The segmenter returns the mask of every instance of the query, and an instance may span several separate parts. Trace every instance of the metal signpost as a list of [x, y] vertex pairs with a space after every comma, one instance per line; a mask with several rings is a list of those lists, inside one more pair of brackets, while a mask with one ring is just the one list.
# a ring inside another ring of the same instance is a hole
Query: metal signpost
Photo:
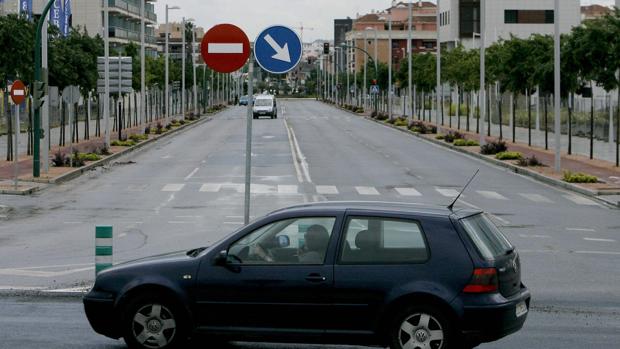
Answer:
[[[220, 73], [230, 73], [241, 69], [247, 62], [251, 55], [251, 46], [247, 36], [239, 27], [229, 24], [219, 24], [210, 29], [205, 35], [202, 41], [201, 48], [201, 53], [206, 64], [214, 71]], [[245, 224], [249, 224], [250, 208], [251, 168], [252, 113], [253, 103], [249, 102], [248, 107], [246, 142], [246, 166], [244, 220]], [[248, 96], [252, 99], [253, 93], [253, 61], [251, 58], [249, 64], [248, 91]]]
[[11, 87], [10, 94], [12, 100], [16, 107], [15, 120], [14, 152], [14, 174], [15, 178], [14, 180], [15, 190], [19, 189], [18, 188], [19, 174], [19, 154], [18, 149], [19, 145], [20, 125], [20, 107], [25, 100], [27, 94], [25, 86], [23, 82], [18, 80], [13, 83]]
[[70, 167], [73, 168], [73, 136], [75, 132], [73, 118], [73, 105], [79, 102], [80, 94], [79, 88], [76, 86], [67, 86], [62, 92], [62, 100], [66, 103], [68, 107], [67, 111], [69, 116], [70, 142], [70, 152], [69, 156], [70, 160]]

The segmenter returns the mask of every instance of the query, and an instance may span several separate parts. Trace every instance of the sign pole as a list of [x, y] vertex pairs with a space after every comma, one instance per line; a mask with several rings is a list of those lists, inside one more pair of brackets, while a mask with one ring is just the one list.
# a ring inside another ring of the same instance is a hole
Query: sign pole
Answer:
[[249, 224], [250, 218], [251, 178], [251, 166], [252, 136], [253, 110], [253, 89], [254, 65], [253, 54], [250, 52], [248, 75], [248, 94], [250, 101], [247, 107], [247, 119], [246, 142], [245, 187], [245, 204], [244, 221], [245, 225]]
[[[43, 172], [47, 175], [49, 172], [49, 162], [50, 141], [51, 137], [49, 124], [50, 108], [49, 102], [51, 98], [46, 94], [42, 108], [42, 127], [45, 137], [43, 137], [42, 159], [43, 163]], [[43, 74], [48, 74], [48, 17], [45, 15], [42, 30], [42, 62]], [[45, 76], [44, 81], [49, 80]]]
[[18, 188], [19, 176], [19, 157], [18, 159], [19, 154], [18, 149], [19, 145], [20, 127], [20, 105], [16, 103], [15, 107], [16, 111], [15, 116], [15, 126], [14, 149], [14, 175], [15, 177], [14, 182], [15, 190], [19, 189]]

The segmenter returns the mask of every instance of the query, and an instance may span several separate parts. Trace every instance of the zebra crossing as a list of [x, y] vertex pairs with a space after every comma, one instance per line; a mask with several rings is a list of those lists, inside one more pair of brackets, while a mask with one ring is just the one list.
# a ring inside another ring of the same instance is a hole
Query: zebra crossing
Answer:
[[[319, 185], [307, 184], [301, 185], [287, 184], [273, 185], [254, 183], [251, 186], [251, 193], [257, 195], [293, 196], [306, 194], [326, 196], [329, 200], [342, 195], [348, 196], [353, 195], [370, 198], [374, 197], [387, 196], [407, 198], [420, 198], [426, 196], [437, 196], [448, 198], [454, 198], [459, 194], [458, 190], [453, 188], [435, 187], [416, 188], [411, 186], [395, 187], [353, 186]], [[519, 199], [524, 199], [528, 202], [540, 204], [555, 204], [559, 197], [579, 206], [600, 206], [598, 203], [588, 198], [572, 194], [561, 195], [556, 198], [552, 199], [537, 193], [518, 193], [511, 195], [490, 190], [478, 190], [465, 193], [464, 197], [471, 197], [476, 196], [490, 201], [503, 202]], [[231, 193], [244, 194], [246, 185], [239, 183], [204, 183], [199, 185], [176, 183], [163, 184], [161, 192], [173, 193], [185, 190], [196, 190], [201, 193]]]

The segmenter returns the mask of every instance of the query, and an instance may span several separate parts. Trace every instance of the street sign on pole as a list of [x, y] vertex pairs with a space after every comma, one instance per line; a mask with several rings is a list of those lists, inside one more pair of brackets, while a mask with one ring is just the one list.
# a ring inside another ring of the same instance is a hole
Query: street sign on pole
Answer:
[[295, 31], [287, 27], [281, 26], [271, 26], [259, 34], [255, 42], [254, 48], [256, 60], [261, 67], [268, 72], [275, 74], [284, 74], [294, 69], [299, 63], [301, 59], [303, 46], [301, 40]]
[[371, 87], [370, 94], [374, 95], [378, 95], [380, 91], [379, 86], [377, 85], [371, 85]]
[[201, 48], [202, 57], [207, 65], [213, 70], [220, 73], [230, 73], [238, 70], [245, 65], [249, 57], [251, 48], [249, 40], [246, 34], [237, 26], [230, 24], [219, 24], [210, 29], [203, 38]]
[[13, 83], [13, 84], [11, 88], [10, 95], [13, 102], [17, 105], [21, 105], [24, 101], [26, 97], [26, 90], [25, 86], [23, 82], [19, 80], [18, 80]]
[[[109, 93], [133, 93], [133, 61], [132, 57], [109, 57], [109, 67], [108, 78], [111, 80]], [[99, 78], [97, 84], [97, 92], [100, 94], [105, 94], [105, 80], [106, 76], [105, 67], [105, 57], [98, 57], [97, 61], [98, 65], [97, 64]]]

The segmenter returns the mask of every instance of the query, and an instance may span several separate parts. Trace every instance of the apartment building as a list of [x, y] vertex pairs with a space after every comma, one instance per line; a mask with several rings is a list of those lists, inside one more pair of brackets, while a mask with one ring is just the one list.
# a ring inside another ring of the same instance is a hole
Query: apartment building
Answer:
[[[554, 0], [486, 0], [485, 4], [486, 32], [486, 45], [489, 46], [501, 38], [507, 39], [512, 35], [525, 39], [535, 33], [542, 34], [554, 34]], [[481, 0], [441, 0], [440, 5], [440, 40], [442, 44], [449, 48], [453, 47], [460, 42], [466, 47], [470, 48], [479, 46], [481, 11]], [[574, 27], [581, 23], [581, 8], [579, 0], [561, 0], [560, 5], [560, 29], [562, 33], [568, 33]]]

